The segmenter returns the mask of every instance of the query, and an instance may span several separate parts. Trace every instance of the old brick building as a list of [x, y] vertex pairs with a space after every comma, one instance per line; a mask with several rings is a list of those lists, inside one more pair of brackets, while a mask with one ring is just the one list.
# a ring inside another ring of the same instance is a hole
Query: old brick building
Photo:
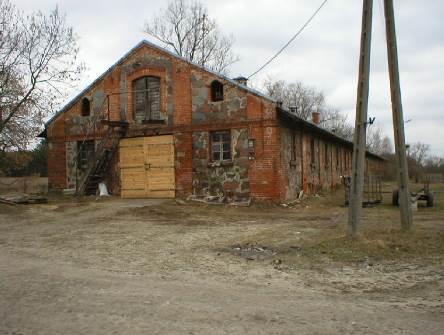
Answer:
[[[128, 197], [145, 197], [206, 196], [210, 195], [223, 197], [227, 202], [249, 199], [287, 201], [295, 198], [301, 189], [309, 192], [332, 189], [339, 183], [341, 175], [350, 175], [352, 144], [310, 122], [305, 121], [280, 108], [274, 100], [246, 86], [243, 77], [233, 80], [209, 71], [144, 40], [137, 45], [47, 122], [45, 132], [48, 143], [48, 170], [50, 186], [54, 188], [77, 188], [83, 192], [94, 191], [98, 181], [105, 180], [113, 193]], [[378, 156], [367, 153], [367, 170], [377, 174], [383, 167], [384, 161]]]

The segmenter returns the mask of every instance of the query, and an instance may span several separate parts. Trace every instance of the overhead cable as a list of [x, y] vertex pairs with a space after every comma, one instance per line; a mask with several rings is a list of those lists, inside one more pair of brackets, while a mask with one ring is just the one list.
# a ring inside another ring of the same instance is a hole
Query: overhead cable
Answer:
[[294, 41], [304, 30], [311, 22], [325, 5], [326, 4], [328, 0], [325, 0], [305, 23], [299, 30], [282, 48], [262, 66], [248, 77], [248, 79], [249, 79], [258, 73], [262, 70], [267, 66], [276, 58]]

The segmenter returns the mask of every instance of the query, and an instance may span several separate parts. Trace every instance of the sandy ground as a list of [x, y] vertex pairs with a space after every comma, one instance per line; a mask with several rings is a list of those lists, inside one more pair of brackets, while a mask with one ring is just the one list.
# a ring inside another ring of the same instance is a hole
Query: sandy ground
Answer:
[[[81, 199], [54, 199], [47, 204], [19, 206], [0, 205], [0, 334], [442, 334], [444, 327], [444, 208], [440, 205], [432, 209], [421, 207], [415, 215], [415, 231], [410, 234], [399, 234], [399, 214], [396, 208], [386, 205], [365, 209], [362, 237], [355, 242], [345, 239], [346, 208], [340, 207], [338, 197], [313, 198], [290, 207], [257, 205], [247, 208], [203, 205], [161, 200]], [[438, 196], [436, 202], [443, 203], [444, 197]]]

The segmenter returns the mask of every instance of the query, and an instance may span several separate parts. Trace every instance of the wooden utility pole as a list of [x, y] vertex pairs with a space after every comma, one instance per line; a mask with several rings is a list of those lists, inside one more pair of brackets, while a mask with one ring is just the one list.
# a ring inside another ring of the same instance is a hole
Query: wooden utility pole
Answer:
[[353, 146], [352, 170], [351, 183], [349, 197], [348, 236], [355, 237], [362, 218], [362, 207], [365, 163], [366, 143], [366, 131], [368, 108], [369, 85], [370, 65], [371, 43], [373, 7], [373, 0], [363, 0], [362, 26], [359, 68], [358, 88], [356, 110], [355, 128]]
[[407, 231], [411, 229], [412, 223], [411, 197], [409, 189], [409, 181], [406, 150], [403, 111], [402, 104], [400, 83], [396, 33], [393, 0], [384, 0], [384, 7], [386, 26], [386, 33], [388, 60], [390, 80], [391, 96], [394, 133], [396, 157], [398, 186], [399, 192], [399, 200], [401, 216], [401, 229]]

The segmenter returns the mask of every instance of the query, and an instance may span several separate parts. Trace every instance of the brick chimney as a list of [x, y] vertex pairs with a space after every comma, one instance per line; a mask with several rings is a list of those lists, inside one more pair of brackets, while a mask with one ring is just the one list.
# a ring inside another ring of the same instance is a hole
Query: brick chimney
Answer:
[[313, 111], [312, 114], [312, 122], [317, 125], [319, 125], [320, 121], [320, 112], [316, 111]]

